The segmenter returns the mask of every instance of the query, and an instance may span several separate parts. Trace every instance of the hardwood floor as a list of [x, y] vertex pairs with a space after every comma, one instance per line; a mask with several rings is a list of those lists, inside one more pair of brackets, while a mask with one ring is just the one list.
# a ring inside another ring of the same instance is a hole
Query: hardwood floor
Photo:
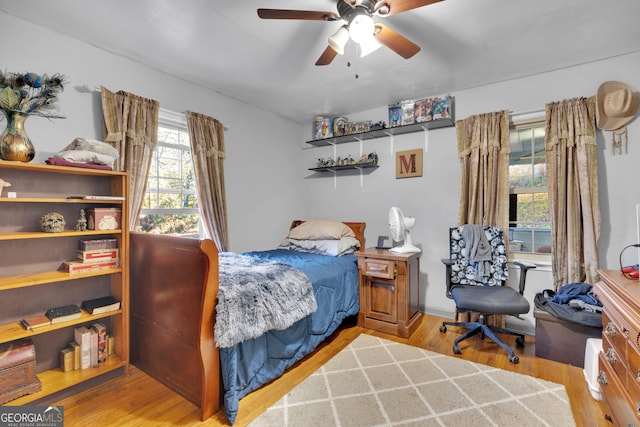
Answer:
[[[104, 426], [209, 426], [228, 425], [222, 410], [206, 421], [200, 422], [198, 408], [132, 365], [129, 376], [116, 379], [56, 403], [64, 406], [65, 426], [95, 425]], [[452, 343], [457, 334], [454, 328], [449, 328], [446, 334], [439, 333], [439, 326], [444, 319], [432, 316], [425, 316], [417, 330], [408, 340], [358, 327], [353, 323], [345, 324], [311, 355], [294, 366], [281, 377], [242, 399], [238, 416], [234, 426], [245, 426], [346, 346], [361, 333], [368, 334], [420, 347], [452, 356]], [[611, 425], [605, 420], [603, 403], [594, 400], [590, 394], [581, 368], [536, 357], [533, 337], [528, 337], [525, 347], [516, 350], [521, 362], [515, 366], [509, 362], [505, 352], [489, 340], [472, 339], [461, 344], [462, 354], [456, 357], [565, 384], [577, 425], [594, 427]], [[515, 348], [515, 337], [507, 337], [507, 343]]]

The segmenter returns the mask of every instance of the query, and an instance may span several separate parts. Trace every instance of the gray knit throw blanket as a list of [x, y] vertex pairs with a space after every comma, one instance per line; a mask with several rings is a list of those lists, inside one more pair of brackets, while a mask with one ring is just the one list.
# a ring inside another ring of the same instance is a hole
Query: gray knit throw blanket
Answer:
[[318, 309], [311, 282], [303, 272], [286, 263], [262, 260], [245, 255], [224, 252], [219, 254], [219, 290], [217, 295], [216, 320], [214, 331], [216, 346], [223, 348], [230, 347], [240, 342], [257, 337], [270, 330], [283, 330]]

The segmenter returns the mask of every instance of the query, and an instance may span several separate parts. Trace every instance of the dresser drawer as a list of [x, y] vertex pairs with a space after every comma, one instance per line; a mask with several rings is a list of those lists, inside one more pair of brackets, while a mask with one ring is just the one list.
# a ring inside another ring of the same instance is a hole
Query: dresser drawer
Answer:
[[604, 348], [608, 346], [605, 342], [609, 342], [609, 346], [614, 348], [619, 358], [626, 360], [626, 354], [628, 343], [628, 336], [624, 331], [619, 322], [611, 316], [611, 313], [607, 310], [603, 310], [602, 316], [603, 332], [603, 338], [606, 338], [603, 342], [603, 349], [606, 355], [607, 350]]
[[612, 298], [610, 294], [601, 292], [597, 294], [604, 307], [603, 314], [603, 332], [607, 333], [608, 322], [612, 322], [616, 325], [618, 332], [622, 333], [635, 349], [640, 351], [640, 316], [637, 309], [631, 306], [626, 302], [616, 298]]
[[[636, 416], [640, 418], [640, 384], [638, 381], [637, 377], [633, 375], [629, 372], [626, 379], [627, 381], [627, 386], [626, 390], [630, 398], [633, 403], [632, 408], [636, 408]], [[635, 425], [640, 426], [640, 423]]]
[[394, 261], [377, 259], [361, 258], [358, 262], [363, 275], [371, 277], [383, 278], [388, 279], [394, 279], [396, 271], [396, 264]]
[[602, 343], [603, 348], [602, 353], [603, 358], [621, 381], [624, 385], [626, 384], [627, 368], [625, 357], [625, 348], [619, 349], [614, 346], [609, 339], [609, 337], [605, 336]]
[[633, 281], [626, 278], [618, 270], [605, 270], [599, 269], [598, 274], [602, 280], [593, 284], [593, 289], [603, 306], [602, 324], [603, 328], [602, 340], [603, 350], [599, 355], [599, 374], [598, 381], [601, 385], [602, 393], [607, 412], [611, 418], [613, 426], [617, 427], [640, 426], [640, 288], [637, 281]]
[[610, 412], [608, 415], [612, 418], [614, 426], [640, 426], [640, 420], [634, 406], [625, 390], [624, 386], [611, 368], [603, 353], [600, 353], [599, 358], [600, 373], [597, 381], [600, 383], [605, 403]]
[[633, 346], [629, 346], [627, 350], [627, 363], [629, 371], [629, 377], [632, 378], [634, 383], [640, 388], [640, 354]]

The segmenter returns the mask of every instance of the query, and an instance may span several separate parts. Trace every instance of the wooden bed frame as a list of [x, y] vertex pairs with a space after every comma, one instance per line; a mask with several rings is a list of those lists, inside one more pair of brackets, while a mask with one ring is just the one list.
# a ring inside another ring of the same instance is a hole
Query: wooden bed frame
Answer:
[[[213, 241], [140, 233], [131, 233], [130, 244], [131, 334], [131, 363], [198, 406], [203, 420], [208, 419], [222, 407], [222, 387], [219, 353], [214, 341], [215, 306], [218, 289], [218, 252]], [[364, 249], [365, 222], [344, 222], [352, 229]], [[305, 221], [292, 221], [291, 229]]]

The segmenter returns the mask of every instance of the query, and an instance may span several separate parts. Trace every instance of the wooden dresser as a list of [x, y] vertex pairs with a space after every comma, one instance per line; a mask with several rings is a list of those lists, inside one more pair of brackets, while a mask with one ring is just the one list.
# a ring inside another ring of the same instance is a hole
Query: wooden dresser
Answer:
[[616, 270], [598, 270], [601, 280], [594, 285], [594, 291], [603, 305], [603, 350], [599, 355], [599, 370], [598, 381], [601, 385], [604, 401], [610, 418], [615, 426], [640, 426], [640, 281], [625, 278], [622, 273]]
[[360, 310], [357, 325], [406, 338], [414, 332], [418, 325], [422, 314], [419, 310], [419, 277], [420, 273], [419, 262], [420, 253], [410, 253], [402, 254], [374, 248], [368, 248], [363, 251], [355, 252], [358, 257]]

